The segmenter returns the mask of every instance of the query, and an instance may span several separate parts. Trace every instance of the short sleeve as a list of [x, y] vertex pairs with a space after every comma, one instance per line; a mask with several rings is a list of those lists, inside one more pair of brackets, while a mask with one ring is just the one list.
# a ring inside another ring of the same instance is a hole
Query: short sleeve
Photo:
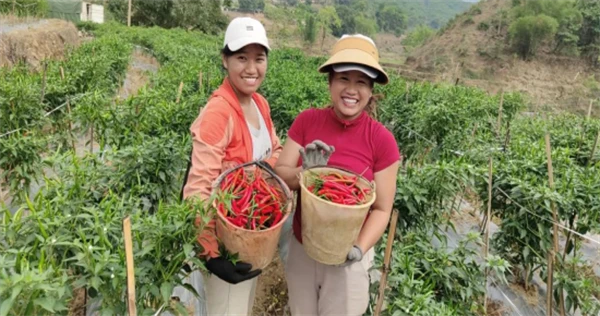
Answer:
[[397, 161], [399, 161], [402, 159], [401, 154], [394, 136], [389, 130], [382, 125], [379, 125], [376, 134], [375, 141], [375, 151], [376, 155], [374, 161], [374, 172], [378, 172], [385, 169]]
[[306, 127], [308, 122], [309, 122], [312, 115], [312, 109], [308, 109], [301, 112], [296, 118], [293, 122], [288, 132], [288, 137], [301, 146], [305, 146], [305, 132], [307, 131]]

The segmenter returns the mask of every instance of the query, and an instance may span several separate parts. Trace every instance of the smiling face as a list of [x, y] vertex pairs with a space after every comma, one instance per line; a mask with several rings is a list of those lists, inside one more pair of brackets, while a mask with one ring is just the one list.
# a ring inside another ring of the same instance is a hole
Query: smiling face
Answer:
[[223, 65], [227, 70], [229, 79], [240, 99], [250, 97], [253, 93], [257, 91], [264, 78], [267, 68], [267, 55], [264, 47], [257, 44], [250, 44], [235, 52], [230, 56], [222, 56]]
[[345, 72], [334, 72], [330, 75], [329, 84], [329, 88], [332, 101], [333, 107], [338, 117], [345, 120], [352, 120], [358, 117], [362, 112], [369, 102], [372, 96], [373, 82], [367, 75], [359, 71], [352, 70]]

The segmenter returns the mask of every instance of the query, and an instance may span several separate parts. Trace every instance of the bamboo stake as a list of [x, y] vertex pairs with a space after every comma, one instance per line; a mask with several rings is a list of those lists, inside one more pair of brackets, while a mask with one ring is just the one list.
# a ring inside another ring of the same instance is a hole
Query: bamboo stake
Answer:
[[586, 117], [586, 120], [589, 120], [590, 119], [593, 106], [593, 100], [590, 100]]
[[500, 134], [502, 118], [503, 111], [503, 107], [504, 93], [502, 89], [501, 93], [499, 107], [497, 120], [496, 129], [497, 136], [501, 135]]
[[[484, 246], [484, 258], [487, 259], [489, 255], [489, 235], [491, 215], [492, 203], [492, 194], [493, 182], [492, 178], [493, 172], [493, 160], [490, 156], [489, 161], [488, 189], [488, 199], [486, 217], [485, 225]], [[488, 307], [487, 278], [489, 274], [489, 269], [490, 268], [486, 267], [485, 272], [486, 280], [486, 284], [484, 296], [484, 309], [486, 312]]]
[[[553, 270], [555, 255], [559, 252], [558, 243], [558, 218], [556, 206], [554, 201], [551, 201], [552, 214], [553, 218], [553, 247], [549, 254], [548, 261], [547, 296], [547, 312], [551, 316], [552, 314], [552, 303], [553, 281]], [[545, 138], [547, 159], [548, 171], [549, 185], [551, 190], [555, 189], [553, 174], [553, 169], [551, 153], [550, 135], [546, 132]], [[564, 303], [564, 298], [561, 292], [559, 298], [560, 310], [561, 316], [565, 316]]]
[[42, 86], [40, 99], [40, 103], [44, 103], [43, 102], [45, 96], [45, 93], [47, 77], [47, 64], [45, 61], [43, 64], [43, 73]]
[[131, 225], [130, 218], [126, 217], [123, 221], [123, 228], [125, 247], [126, 262], [127, 282], [127, 300], [128, 312], [129, 316], [136, 316], [136, 309], [135, 286], [135, 278], [132, 246]]
[[93, 153], [94, 134], [94, 124], [92, 120], [90, 131], [90, 152]]
[[[69, 117], [67, 121], [68, 121], [69, 129], [69, 134], [73, 150], [76, 154], [76, 147], [74, 138], [73, 134], [73, 130], [71, 118], [71, 113], [70, 100], [68, 96], [67, 97], [66, 103], [68, 115]], [[65, 81], [65, 76], [63, 67], [61, 65], [60, 68], [61, 80]]]
[[548, 260], [547, 266], [548, 264], [547, 284], [546, 309], [547, 309], [546, 313], [548, 316], [552, 316], [553, 314], [553, 306], [552, 301], [553, 295], [553, 286], [552, 282], [553, 278], [553, 261], [554, 253], [552, 250], [548, 252], [548, 256], [547, 260]]
[[203, 85], [203, 75], [202, 71], [200, 71], [198, 77], [199, 92], [200, 91], [202, 91]]
[[132, 0], [129, 0], [128, 3], [128, 13], [127, 26], [130, 27], [131, 25], [132, 6]]
[[591, 152], [587, 163], [587, 167], [589, 167], [592, 161], [596, 151], [598, 144], [600, 136], [600, 129], [595, 139], [593, 147]]
[[179, 103], [182, 92], [183, 87], [184, 85], [183, 81], [181, 81], [178, 89], [178, 95], [177, 93], [176, 103]]
[[507, 130], [504, 145], [504, 151], [506, 151], [509, 145], [510, 139], [510, 132], [511, 128], [510, 121], [508, 121], [507, 124]]
[[380, 315], [384, 299], [384, 294], [387, 281], [387, 274], [389, 270], [389, 265], [391, 254], [392, 245], [394, 240], [398, 215], [398, 210], [394, 209], [393, 211], [389, 229], [386, 248], [384, 256], [384, 264], [381, 278], [379, 286], [379, 292], [375, 310], [374, 315], [379, 316]]

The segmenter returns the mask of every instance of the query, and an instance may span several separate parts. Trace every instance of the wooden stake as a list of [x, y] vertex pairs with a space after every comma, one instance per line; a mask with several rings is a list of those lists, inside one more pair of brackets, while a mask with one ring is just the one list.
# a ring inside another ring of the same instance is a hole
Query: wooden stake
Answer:
[[599, 131], [595, 139], [594, 144], [587, 163], [587, 167], [589, 167], [592, 161], [596, 151], [598, 144], [600, 136], [600, 131]]
[[43, 102], [45, 95], [46, 82], [47, 72], [47, 64], [45, 61], [43, 64], [43, 71], [42, 86], [40, 99], [40, 103], [44, 103]]
[[90, 152], [93, 153], [94, 134], [94, 124], [92, 121], [90, 129]]
[[408, 104], [409, 100], [409, 92], [410, 87], [408, 82], [404, 83], [406, 84], [406, 90], [405, 99], [405, 103]]
[[202, 91], [203, 85], [203, 75], [202, 71], [200, 71], [198, 77], [199, 91]]
[[136, 309], [135, 286], [135, 276], [132, 245], [131, 226], [130, 218], [126, 217], [123, 221], [123, 228], [125, 247], [126, 262], [127, 284], [127, 300], [128, 312], [129, 316], [136, 316]]
[[500, 134], [502, 120], [503, 108], [503, 97], [504, 93], [502, 90], [501, 93], [499, 107], [497, 120], [496, 129], [497, 136], [501, 135]]
[[384, 264], [379, 286], [379, 292], [375, 310], [374, 315], [379, 316], [380, 315], [384, 299], [384, 294], [387, 281], [387, 274], [389, 270], [389, 264], [391, 255], [391, 251], [395, 235], [396, 227], [398, 216], [398, 210], [394, 209], [392, 214], [385, 252], [384, 257]]
[[[548, 269], [547, 290], [550, 296], [547, 299], [547, 303], [551, 304], [547, 306], [549, 315], [552, 315], [552, 307], [553, 277], [553, 270], [549, 267], [553, 267], [555, 255], [559, 252], [558, 243], [558, 219], [556, 206], [554, 201], [551, 201], [552, 214], [553, 218], [553, 247], [548, 258]], [[553, 170], [551, 152], [550, 135], [546, 132], [545, 137], [548, 171], [549, 185], [551, 190], [555, 189], [553, 174]], [[564, 316], [565, 311], [564, 308], [564, 298], [561, 292], [559, 302], [560, 306], [560, 310], [561, 316]]]
[[177, 103], [179, 103], [182, 92], [182, 91], [184, 84], [182, 80], [179, 86], [178, 91], [176, 102]]
[[586, 120], [589, 120], [590, 119], [593, 106], [593, 100], [590, 100], [590, 101], [586, 117]]
[[71, 140], [72, 146], [75, 153], [76, 155], [76, 150], [75, 139], [72, 132], [73, 128], [72, 126], [72, 122], [70, 118], [71, 116], [71, 112], [70, 101], [68, 98], [66, 104], [69, 117], [68, 121], [69, 127], [69, 133]]
[[504, 145], [504, 151], [506, 152], [507, 149], [509, 145], [510, 139], [510, 131], [511, 127], [510, 122], [509, 120], [507, 123], [507, 128], [505, 140]]
[[553, 315], [553, 306], [552, 302], [553, 296], [553, 286], [552, 282], [553, 278], [553, 265], [554, 251], [550, 250], [548, 253], [548, 259], [547, 257], [548, 262], [548, 266], [547, 271], [548, 269], [547, 278], [547, 289], [546, 306], [547, 312], [546, 310], [546, 315], [551, 316]]
[[[487, 259], [489, 255], [489, 235], [491, 215], [492, 203], [492, 191], [493, 185], [492, 181], [493, 169], [493, 160], [490, 156], [489, 161], [488, 188], [488, 199], [486, 217], [485, 225], [484, 246], [484, 259], [488, 260]], [[488, 304], [487, 299], [488, 298], [487, 291], [487, 278], [489, 274], [489, 268], [486, 267], [485, 272], [486, 280], [486, 284], [484, 296], [484, 310], [487, 311]]]
[[[71, 113], [70, 100], [68, 96], [67, 95], [66, 105], [69, 118], [68, 119], [69, 130], [69, 134], [71, 141], [73, 150], [76, 155], [76, 147], [73, 132], [71, 117]], [[65, 76], [63, 67], [61, 66], [60, 65], [60, 70], [61, 80], [65, 81]], [[45, 72], [44, 74], [44, 79], [45, 77]]]
[[502, 24], [503, 16], [504, 15], [500, 14], [500, 19], [497, 30], [497, 35], [501, 34], [500, 33], [501, 28], [502, 30]]
[[128, 3], [128, 13], [127, 26], [130, 27], [131, 25], [132, 6], [132, 0], [129, 0]]

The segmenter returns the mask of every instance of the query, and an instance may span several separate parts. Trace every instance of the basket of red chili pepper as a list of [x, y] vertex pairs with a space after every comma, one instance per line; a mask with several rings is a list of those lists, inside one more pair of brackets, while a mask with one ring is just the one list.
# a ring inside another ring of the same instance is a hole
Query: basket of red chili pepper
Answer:
[[343, 263], [348, 253], [355, 243], [371, 206], [376, 198], [374, 182], [370, 182], [362, 176], [350, 171], [334, 167], [314, 167], [306, 170], [300, 174], [301, 198], [302, 215], [301, 213], [302, 241], [303, 247], [308, 255], [315, 260], [324, 264], [334, 265]]
[[218, 217], [216, 225], [217, 236], [229, 253], [238, 254], [238, 259], [252, 264], [253, 269], [264, 269], [274, 258], [283, 224], [291, 212], [291, 192], [283, 180], [277, 176], [274, 172], [258, 163], [252, 162], [228, 170], [219, 176], [213, 187], [214, 200], [213, 205], [217, 211]]

